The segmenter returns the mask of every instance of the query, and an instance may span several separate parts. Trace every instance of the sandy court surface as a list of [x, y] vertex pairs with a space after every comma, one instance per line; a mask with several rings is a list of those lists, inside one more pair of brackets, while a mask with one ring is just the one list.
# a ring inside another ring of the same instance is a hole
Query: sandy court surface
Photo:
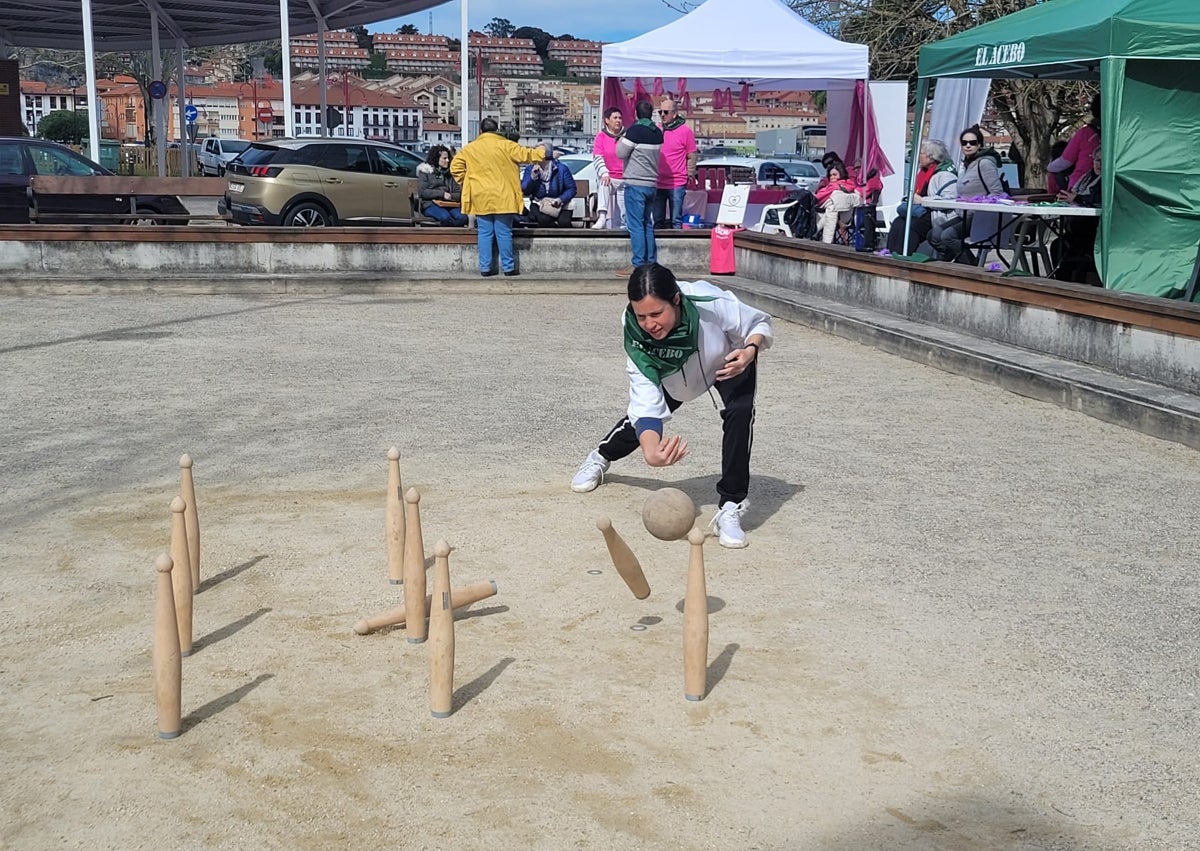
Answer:
[[[672, 426], [693, 444], [685, 464], [657, 472], [629, 458], [596, 493], [575, 496], [566, 486], [579, 461], [625, 407], [617, 296], [430, 296], [6, 298], [0, 304], [0, 542], [0, 846], [7, 848], [756, 848], [760, 849], [1199, 848], [1197, 507], [1200, 503], [1200, 453], [784, 322], [762, 363], [747, 550], [706, 549], [711, 615], [709, 694], [700, 704], [683, 700], [681, 626], [687, 544], [654, 541], [640, 526], [640, 505], [654, 487], [684, 488], [712, 516], [719, 457], [719, 418], [704, 397], [681, 408]], [[449, 540], [454, 584], [495, 577], [501, 593], [458, 618], [455, 713], [444, 721], [429, 717], [427, 653], [398, 629], [360, 638], [351, 624], [402, 599], [387, 582], [382, 520], [387, 448], [401, 448], [404, 485], [420, 489], [425, 544]], [[150, 665], [155, 555], [166, 547], [181, 452], [195, 456], [205, 579], [195, 602], [196, 655], [183, 661], [183, 736], [157, 740]], [[653, 593], [637, 602], [616, 576], [594, 523], [606, 514], [643, 562]]]

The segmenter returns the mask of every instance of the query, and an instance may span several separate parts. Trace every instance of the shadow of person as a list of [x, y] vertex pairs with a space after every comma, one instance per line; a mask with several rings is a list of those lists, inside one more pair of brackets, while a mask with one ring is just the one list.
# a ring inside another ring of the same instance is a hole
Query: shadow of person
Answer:
[[[752, 474], [748, 499], [749, 507], [742, 519], [743, 528], [750, 530], [757, 528], [776, 513], [796, 495], [803, 492], [806, 487], [802, 484], [788, 482], [773, 476]], [[675, 481], [665, 481], [655, 478], [609, 472], [605, 477], [606, 484], [618, 484], [641, 489], [649, 493], [665, 487], [674, 487], [688, 495], [698, 507], [705, 504], [715, 504], [717, 500], [716, 485], [720, 475], [701, 476]]]
[[257, 687], [275, 675], [268, 673], [264, 673], [230, 692], [215, 699], [197, 708], [182, 719], [182, 728], [185, 732], [200, 723], [212, 717], [238, 702]]

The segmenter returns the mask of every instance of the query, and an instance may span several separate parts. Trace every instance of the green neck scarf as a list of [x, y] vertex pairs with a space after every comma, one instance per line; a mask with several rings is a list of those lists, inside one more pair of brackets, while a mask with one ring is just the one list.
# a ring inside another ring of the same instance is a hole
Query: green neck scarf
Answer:
[[665, 131], [673, 130], [686, 123], [683, 117], [677, 115], [674, 121], [667, 124], [663, 125], [662, 129]]
[[681, 370], [683, 365], [699, 349], [699, 314], [694, 302], [717, 300], [715, 296], [690, 296], [681, 294], [679, 321], [663, 340], [656, 340], [639, 326], [631, 305], [625, 310], [624, 335], [624, 346], [626, 353], [644, 376], [659, 386], [667, 376]]
[[647, 118], [640, 118], [635, 121], [635, 124], [656, 128], [656, 126], [651, 119]]

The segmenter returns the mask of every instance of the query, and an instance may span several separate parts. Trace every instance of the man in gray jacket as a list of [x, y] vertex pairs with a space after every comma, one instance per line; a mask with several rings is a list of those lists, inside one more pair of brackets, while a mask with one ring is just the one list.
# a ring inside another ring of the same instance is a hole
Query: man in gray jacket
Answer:
[[624, 190], [626, 225], [630, 235], [632, 254], [632, 266], [617, 272], [618, 277], [628, 278], [636, 267], [657, 262], [652, 216], [658, 177], [659, 155], [664, 139], [661, 129], [653, 123], [653, 105], [644, 99], [636, 104], [636, 121], [617, 142], [617, 155], [623, 162], [625, 186]]

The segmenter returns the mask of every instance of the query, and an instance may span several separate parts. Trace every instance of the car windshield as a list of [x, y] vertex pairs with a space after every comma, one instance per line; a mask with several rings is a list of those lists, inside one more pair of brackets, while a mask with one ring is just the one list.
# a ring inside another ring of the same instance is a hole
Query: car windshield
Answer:
[[801, 178], [820, 177], [819, 173], [817, 169], [813, 164], [806, 162], [784, 162], [779, 165], [793, 178]]
[[30, 146], [29, 153], [33, 163], [34, 172], [39, 175], [88, 176], [95, 175], [107, 175], [111, 173], [69, 150], [39, 145]]
[[222, 140], [221, 144], [224, 151], [237, 153], [245, 151], [250, 146], [250, 142], [239, 140]]
[[243, 150], [239, 157], [239, 161], [247, 166], [266, 165], [278, 158], [281, 164], [289, 159], [287, 150], [267, 145], [254, 144]]

